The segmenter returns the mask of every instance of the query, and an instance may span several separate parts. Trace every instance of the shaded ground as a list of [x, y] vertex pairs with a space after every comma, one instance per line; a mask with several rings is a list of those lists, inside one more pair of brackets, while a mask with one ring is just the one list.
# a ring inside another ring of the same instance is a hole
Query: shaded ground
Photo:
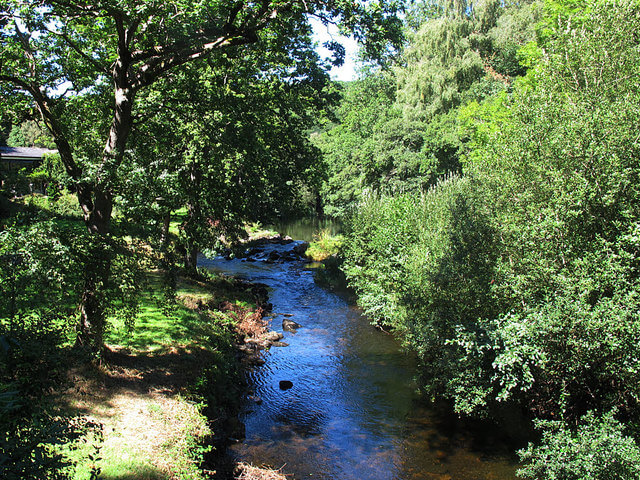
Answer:
[[[136, 328], [128, 333], [116, 326], [109, 336], [110, 343], [101, 365], [76, 367], [69, 372], [72, 387], [63, 392], [61, 401], [66, 410], [79, 413], [101, 424], [103, 437], [98, 458], [81, 464], [76, 475], [77, 480], [88, 478], [92, 463], [100, 468], [100, 478], [118, 480], [198, 480], [207, 478], [278, 479], [286, 478], [277, 472], [241, 465], [223, 464], [202, 468], [204, 458], [220, 460], [220, 456], [206, 455], [211, 445], [225, 445], [234, 406], [228, 404], [239, 401], [244, 390], [236, 373], [240, 355], [235, 347], [241, 338], [259, 336], [266, 331], [263, 315], [264, 292], [249, 285], [225, 279], [198, 282], [182, 279], [178, 286], [178, 303], [170, 312], [164, 311], [158, 295], [160, 278], [156, 275], [151, 278], [151, 285]], [[198, 403], [206, 399], [207, 406]], [[79, 456], [88, 454], [79, 450]]]

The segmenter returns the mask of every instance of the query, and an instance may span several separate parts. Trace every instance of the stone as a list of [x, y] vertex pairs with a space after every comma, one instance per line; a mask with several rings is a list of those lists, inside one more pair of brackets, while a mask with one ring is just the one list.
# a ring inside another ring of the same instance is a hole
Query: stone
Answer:
[[292, 388], [293, 386], [293, 382], [286, 380], [281, 380], [279, 383], [279, 388], [282, 390], [288, 390]]
[[271, 251], [269, 254], [268, 259], [272, 261], [278, 260], [281, 256], [278, 252], [274, 251]]
[[284, 318], [282, 322], [282, 327], [284, 331], [287, 331], [292, 333], [296, 333], [297, 329], [301, 328], [301, 325], [293, 321], [288, 318]]
[[265, 333], [263, 337], [264, 339], [270, 342], [275, 342], [281, 340], [284, 336], [280, 333], [272, 331]]
[[309, 247], [309, 243], [307, 242], [303, 242], [293, 247], [293, 252], [300, 256], [304, 256], [304, 255], [306, 251]]

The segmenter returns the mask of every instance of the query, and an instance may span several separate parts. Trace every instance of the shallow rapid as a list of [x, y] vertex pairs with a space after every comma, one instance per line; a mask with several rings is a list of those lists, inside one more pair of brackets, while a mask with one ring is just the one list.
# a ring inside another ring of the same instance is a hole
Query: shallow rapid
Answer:
[[[279, 253], [290, 251], [294, 245], [269, 244], [253, 261], [200, 258], [199, 266], [267, 285], [270, 289], [270, 301], [273, 305], [270, 328], [283, 334], [287, 347], [272, 347], [265, 355], [266, 363], [249, 371], [252, 392], [247, 399], [241, 418], [245, 426], [246, 439], [232, 447], [232, 454], [242, 461], [279, 468], [296, 478], [357, 480], [480, 479], [514, 479], [516, 468], [511, 446], [505, 444], [496, 433], [481, 426], [475, 429], [451, 416], [437, 413], [417, 394], [415, 359], [403, 352], [392, 336], [375, 328], [346, 299], [315, 284], [313, 269], [301, 261], [266, 262], [271, 251]], [[296, 334], [282, 329], [282, 321], [287, 318], [301, 325]]]

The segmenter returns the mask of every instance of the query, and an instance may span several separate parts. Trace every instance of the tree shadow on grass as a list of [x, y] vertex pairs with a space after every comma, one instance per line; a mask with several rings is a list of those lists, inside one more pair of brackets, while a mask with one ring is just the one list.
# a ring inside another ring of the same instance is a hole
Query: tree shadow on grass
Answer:
[[98, 478], [101, 480], [170, 480], [171, 477], [165, 473], [150, 465], [145, 465], [138, 467], [133, 471], [118, 472], [116, 471], [109, 473], [101, 473]]

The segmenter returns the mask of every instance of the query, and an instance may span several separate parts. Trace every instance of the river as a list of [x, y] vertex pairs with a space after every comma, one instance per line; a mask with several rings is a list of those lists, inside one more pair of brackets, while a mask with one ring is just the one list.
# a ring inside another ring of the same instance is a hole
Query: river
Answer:
[[[231, 448], [232, 454], [242, 461], [279, 468], [296, 479], [310, 478], [322, 480], [421, 480], [425, 479], [488, 480], [514, 479], [516, 469], [513, 447], [502, 438], [499, 430], [482, 425], [472, 426], [447, 413], [440, 413], [419, 396], [414, 380], [416, 368], [414, 357], [403, 352], [393, 336], [374, 328], [346, 298], [315, 285], [313, 268], [299, 261], [268, 264], [264, 261], [226, 260], [219, 257], [214, 259], [200, 259], [200, 266], [268, 285], [273, 311], [270, 321], [272, 329], [283, 333], [287, 347], [273, 347], [265, 356], [266, 364], [249, 372], [252, 394], [247, 400], [241, 418], [246, 428], [246, 439]], [[286, 317], [302, 325], [296, 333], [283, 331], [282, 322]], [[269, 245], [263, 256], [274, 250], [281, 252], [292, 249], [292, 245]], [[284, 391], [280, 386], [281, 381], [290, 381], [294, 386]]]

